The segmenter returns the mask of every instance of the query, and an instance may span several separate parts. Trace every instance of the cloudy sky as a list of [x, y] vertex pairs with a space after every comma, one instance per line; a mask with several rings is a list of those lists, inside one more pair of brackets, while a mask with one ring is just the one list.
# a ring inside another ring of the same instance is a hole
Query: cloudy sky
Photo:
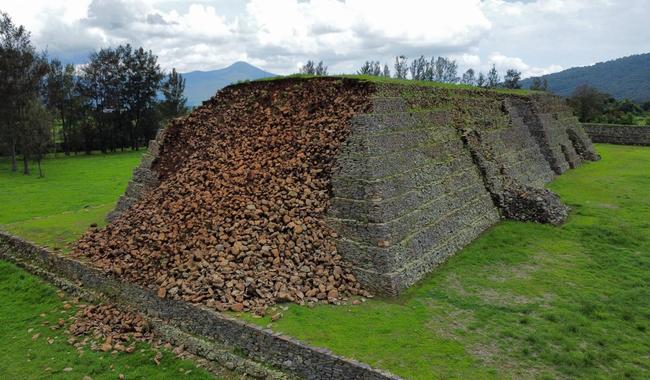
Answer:
[[361, 0], [89, 0], [0, 0], [0, 10], [9, 13], [15, 22], [26, 26], [32, 33], [34, 44], [66, 62], [83, 63], [91, 50], [126, 43], [154, 50], [163, 69], [175, 67], [182, 72], [221, 68], [241, 59], [274, 73], [285, 74], [295, 72], [300, 64], [309, 59], [324, 60], [332, 73], [352, 73], [368, 58], [392, 64], [395, 55], [418, 56], [444, 55], [456, 59], [461, 67], [486, 70], [494, 63], [502, 72], [507, 68], [517, 68], [527, 76], [538, 75], [633, 54], [650, 52], [650, 0]]

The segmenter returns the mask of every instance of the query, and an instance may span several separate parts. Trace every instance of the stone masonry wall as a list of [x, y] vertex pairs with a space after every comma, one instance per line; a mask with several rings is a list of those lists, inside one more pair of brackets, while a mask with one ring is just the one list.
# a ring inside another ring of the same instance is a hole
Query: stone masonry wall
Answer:
[[407, 112], [405, 102], [398, 98], [376, 99], [373, 114], [358, 116], [353, 124], [352, 133], [340, 155], [337, 172], [332, 183], [333, 195], [329, 223], [342, 235], [338, 248], [344, 258], [355, 266], [355, 273], [362, 283], [376, 293], [394, 295], [417, 281], [447, 257], [469, 243], [484, 230], [500, 218], [477, 169], [446, 112]]
[[410, 88], [406, 90], [391, 88], [376, 97], [372, 113], [354, 118], [351, 134], [339, 155], [336, 172], [332, 182], [332, 202], [327, 220], [341, 235], [338, 247], [343, 257], [353, 265], [357, 276], [367, 288], [379, 294], [396, 295], [422, 278], [435, 267], [473, 240], [502, 217], [514, 219], [559, 224], [567, 217], [568, 209], [555, 194], [543, 188], [555, 175], [597, 157], [589, 140], [566, 107], [554, 98], [498, 95], [484, 92], [475, 94], [436, 88]]
[[637, 145], [650, 146], [650, 126], [636, 126], [622, 125], [604, 124], [582, 123], [583, 127], [585, 131], [590, 137], [593, 142], [600, 143], [604, 143], [628, 145]]
[[545, 94], [532, 96], [528, 99], [513, 101], [513, 107], [516, 113], [521, 117], [528, 128], [532, 136], [536, 139], [541, 151], [552, 169], [557, 174], [561, 174], [567, 170], [578, 166], [585, 160], [595, 160], [599, 159], [588, 138], [577, 119], [560, 98]]

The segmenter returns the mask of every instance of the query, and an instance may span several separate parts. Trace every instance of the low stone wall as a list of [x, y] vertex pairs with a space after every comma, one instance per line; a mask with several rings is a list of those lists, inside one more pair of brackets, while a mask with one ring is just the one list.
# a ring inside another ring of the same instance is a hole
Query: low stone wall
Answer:
[[600, 143], [618, 144], [625, 145], [635, 145], [650, 146], [650, 126], [637, 126], [610, 124], [583, 123], [582, 126], [593, 142]]
[[288, 337], [187, 302], [159, 298], [154, 292], [129, 283], [122, 282], [79, 261], [64, 257], [0, 231], [0, 258], [16, 263], [68, 290], [72, 287], [80, 287], [88, 291], [97, 292], [112, 302], [140, 312], [150, 318], [159, 319], [185, 333], [196, 335], [238, 349], [247, 356], [257, 361], [275, 366], [296, 376], [309, 379], [399, 379], [396, 376], [377, 370], [358, 362], [337, 356], [325, 349], [315, 348]]

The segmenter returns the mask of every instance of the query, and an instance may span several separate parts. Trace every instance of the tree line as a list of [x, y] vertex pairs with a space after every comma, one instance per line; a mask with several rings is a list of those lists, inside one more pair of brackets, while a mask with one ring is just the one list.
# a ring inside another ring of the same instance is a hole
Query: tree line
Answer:
[[640, 104], [628, 99], [618, 100], [606, 93], [602, 92], [595, 88], [587, 85], [581, 85], [576, 88], [572, 94], [567, 100], [568, 104], [573, 108], [575, 114], [581, 122], [607, 123], [612, 124], [639, 125], [650, 125], [650, 100]]
[[[508, 69], [502, 79], [494, 64], [487, 73], [477, 72], [471, 68], [459, 75], [458, 71], [459, 67], [456, 61], [442, 56], [428, 58], [422, 55], [411, 61], [404, 55], [395, 57], [392, 74], [388, 64], [381, 65], [380, 61], [366, 61], [357, 72], [358, 75], [365, 75], [408, 80], [406, 79], [458, 84], [487, 88], [500, 88], [517, 89], [521, 88], [521, 72], [514, 69]], [[327, 68], [321, 60], [318, 64], [310, 60], [299, 69], [299, 74], [318, 75], [327, 75]], [[547, 91], [546, 79], [534, 78], [531, 90]]]
[[40, 161], [46, 153], [60, 151], [68, 155], [72, 153], [99, 151], [104, 153], [131, 148], [137, 150], [155, 136], [157, 130], [166, 120], [185, 114], [187, 110], [184, 94], [185, 80], [174, 68], [169, 74], [163, 73], [152, 51], [125, 45], [114, 48], [104, 48], [90, 55], [88, 63], [80, 66], [64, 64], [59, 59], [48, 59], [46, 52], [38, 52], [30, 41], [30, 33], [22, 26], [14, 24], [7, 14], [0, 12], [0, 114], [0, 153], [11, 156], [12, 171], [17, 171], [19, 157], [23, 163], [23, 173], [30, 174], [29, 160], [35, 160], [40, 168]]

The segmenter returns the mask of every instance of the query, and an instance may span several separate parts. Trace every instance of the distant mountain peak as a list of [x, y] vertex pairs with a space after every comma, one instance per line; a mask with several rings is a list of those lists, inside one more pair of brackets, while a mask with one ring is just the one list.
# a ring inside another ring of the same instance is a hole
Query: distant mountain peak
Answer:
[[243, 61], [236, 61], [226, 68], [248, 67], [251, 67], [260, 69], [252, 65], [247, 62]]
[[254, 80], [273, 76], [277, 75], [266, 71], [243, 61], [238, 61], [224, 68], [206, 71], [193, 71], [182, 74], [186, 81], [185, 95], [188, 99], [188, 105], [195, 106], [215, 95], [218, 90], [230, 84], [246, 80]]

